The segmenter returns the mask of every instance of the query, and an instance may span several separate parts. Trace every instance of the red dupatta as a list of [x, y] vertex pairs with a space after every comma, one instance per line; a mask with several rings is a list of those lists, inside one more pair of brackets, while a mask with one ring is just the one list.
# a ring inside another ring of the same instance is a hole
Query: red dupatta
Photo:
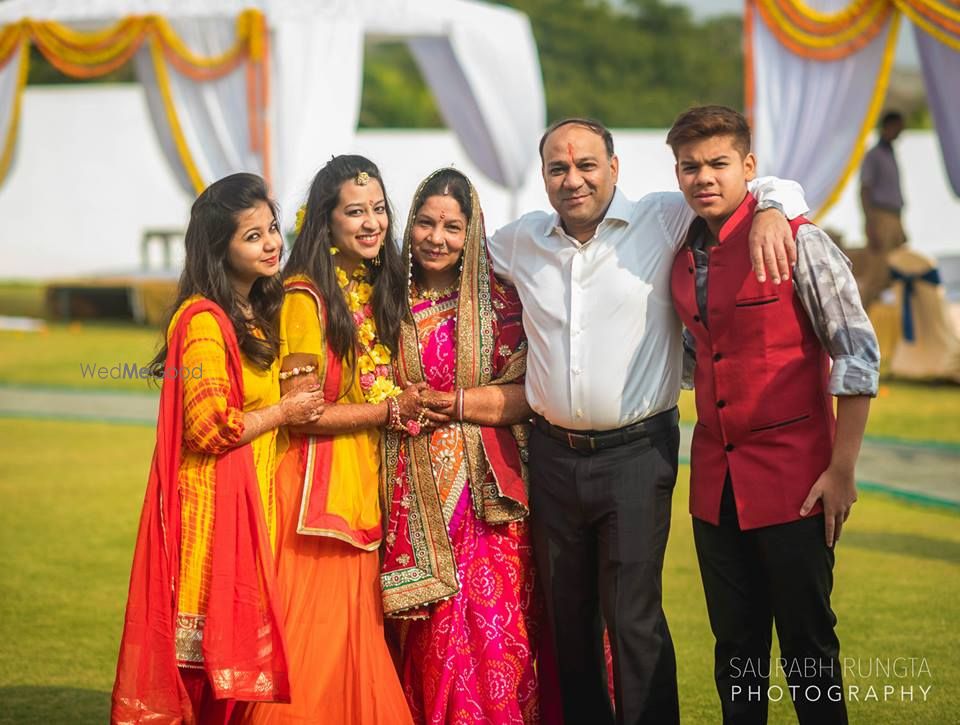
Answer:
[[[203, 638], [204, 666], [216, 699], [288, 702], [290, 697], [285, 654], [274, 591], [274, 565], [261, 503], [251, 446], [247, 443], [217, 457], [211, 582]], [[196, 717], [176, 666], [175, 633], [179, 576], [181, 514], [178, 481], [183, 428], [183, 379], [165, 376], [161, 392], [156, 441], [133, 559], [127, 606], [112, 700], [111, 723], [194, 723]], [[224, 338], [230, 387], [228, 405], [243, 408], [243, 384], [240, 351], [231, 322], [219, 306], [202, 299], [183, 311], [169, 340], [166, 369], [181, 369], [187, 326], [194, 315], [208, 311], [217, 320]]]

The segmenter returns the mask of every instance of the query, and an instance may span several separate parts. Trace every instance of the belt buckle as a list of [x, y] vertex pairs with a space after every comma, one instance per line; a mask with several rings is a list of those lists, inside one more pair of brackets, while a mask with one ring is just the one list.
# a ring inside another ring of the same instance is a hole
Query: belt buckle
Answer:
[[587, 448], [592, 452], [596, 450], [595, 441], [593, 437], [587, 434], [582, 434], [569, 431], [566, 433], [567, 443], [569, 447], [575, 450], [583, 450], [584, 446], [580, 445], [580, 441], [584, 441], [588, 444]]

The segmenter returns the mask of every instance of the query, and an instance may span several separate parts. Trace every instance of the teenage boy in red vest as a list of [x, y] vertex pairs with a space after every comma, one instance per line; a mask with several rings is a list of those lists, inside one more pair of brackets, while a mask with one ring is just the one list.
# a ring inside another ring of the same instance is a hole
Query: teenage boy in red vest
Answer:
[[[751, 271], [747, 237], [756, 202], [746, 189], [756, 170], [748, 124], [742, 115], [726, 107], [704, 106], [680, 115], [666, 138], [676, 157], [676, 173], [681, 191], [697, 215], [671, 272], [673, 303], [684, 324], [688, 351], [696, 356], [694, 377], [698, 420], [692, 443], [690, 501], [696, 547], [711, 625], [715, 638], [715, 676], [725, 723], [766, 723], [769, 693], [792, 698], [800, 723], [847, 723], [834, 615], [830, 605], [835, 543], [856, 499], [854, 466], [862, 440], [870, 399], [877, 392], [880, 348], [861, 303], [848, 261], [825, 233], [802, 217], [792, 221], [799, 257], [791, 278], [778, 285], [759, 281]], [[771, 631], [775, 622], [782, 658], [772, 664], [773, 673], [782, 668], [789, 684], [777, 690], [769, 687]]]

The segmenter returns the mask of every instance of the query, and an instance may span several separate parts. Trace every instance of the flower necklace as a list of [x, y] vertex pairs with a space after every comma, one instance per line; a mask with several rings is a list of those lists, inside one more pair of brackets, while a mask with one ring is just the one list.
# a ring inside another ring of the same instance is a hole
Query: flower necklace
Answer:
[[[357, 329], [358, 353], [357, 362], [360, 373], [360, 385], [365, 399], [368, 403], [377, 404], [400, 394], [401, 390], [393, 381], [390, 350], [377, 340], [376, 325], [370, 301], [374, 290], [368, 280], [368, 270], [362, 261], [352, 273], [352, 278], [356, 283], [351, 286], [351, 280], [340, 266], [336, 266], [336, 277]], [[338, 250], [332, 248], [330, 253], [335, 254]]]

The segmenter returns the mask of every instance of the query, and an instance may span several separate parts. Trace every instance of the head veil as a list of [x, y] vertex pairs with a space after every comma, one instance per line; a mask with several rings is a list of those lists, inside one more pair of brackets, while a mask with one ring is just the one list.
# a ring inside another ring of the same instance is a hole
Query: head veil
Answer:
[[[515, 382], [525, 373], [526, 347], [524, 343], [515, 354], [515, 360], [501, 374], [494, 376], [492, 362], [495, 331], [495, 312], [493, 308], [493, 292], [501, 292], [503, 286], [493, 278], [487, 251], [483, 215], [476, 189], [465, 175], [457, 171], [466, 181], [470, 195], [470, 216], [462, 255], [457, 316], [457, 355], [456, 386], [465, 388], [495, 383]], [[414, 196], [404, 233], [401, 256], [406, 266], [406, 277], [404, 301], [405, 311], [402, 323], [402, 338], [416, 343], [416, 328], [410, 302], [410, 288], [413, 277], [413, 260], [411, 248], [412, 231], [417, 211], [417, 203], [425, 187], [437, 174], [454, 169], [443, 168], [434, 172], [421, 182]], [[414, 383], [424, 381], [419, 354], [406, 356], [403, 372], [407, 381]]]

